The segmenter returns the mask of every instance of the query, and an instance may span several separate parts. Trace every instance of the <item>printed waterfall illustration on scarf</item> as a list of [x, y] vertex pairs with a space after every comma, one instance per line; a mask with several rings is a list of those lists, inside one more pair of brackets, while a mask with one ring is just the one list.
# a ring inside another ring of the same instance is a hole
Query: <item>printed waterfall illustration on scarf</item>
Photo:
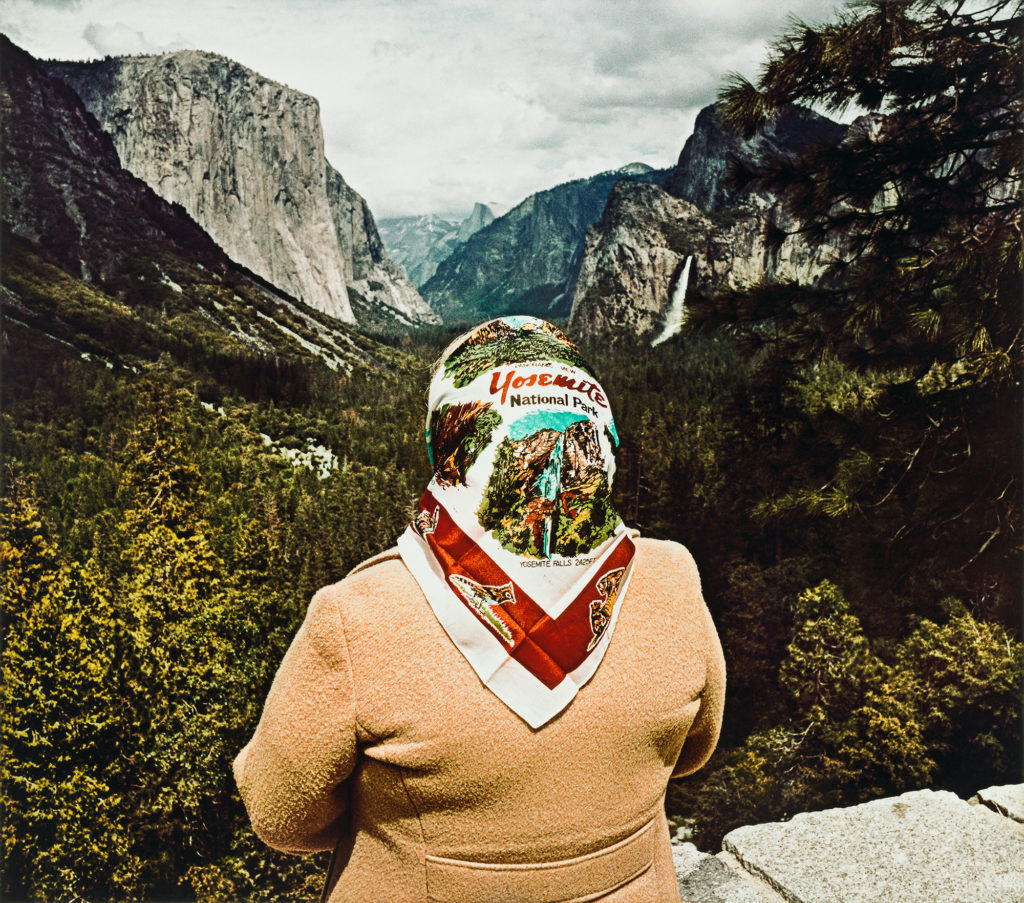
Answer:
[[400, 554], [424, 592], [439, 622], [486, 686], [534, 729], [561, 712], [596, 671], [608, 647], [626, 591], [635, 548], [626, 528], [611, 505], [610, 492], [618, 439], [606, 396], [573, 343], [552, 324], [530, 317], [505, 317], [485, 323], [453, 343], [430, 385], [427, 442], [435, 473], [420, 501], [417, 517], [397, 542]]

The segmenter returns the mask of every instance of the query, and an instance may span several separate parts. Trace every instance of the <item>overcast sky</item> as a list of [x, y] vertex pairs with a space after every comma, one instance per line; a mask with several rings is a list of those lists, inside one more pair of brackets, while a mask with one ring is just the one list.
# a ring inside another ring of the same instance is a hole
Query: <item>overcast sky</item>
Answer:
[[368, 201], [377, 218], [431, 212], [452, 216], [467, 214], [477, 199], [512, 206], [533, 192], [638, 160], [662, 168], [675, 162], [700, 108], [711, 102], [724, 76], [733, 69], [754, 78], [769, 42], [792, 14], [812, 23], [829, 19], [838, 0], [368, 0], [173, 0], [1, 0], [0, 29], [36, 57], [74, 59], [188, 48], [215, 51], [320, 100], [328, 159]]

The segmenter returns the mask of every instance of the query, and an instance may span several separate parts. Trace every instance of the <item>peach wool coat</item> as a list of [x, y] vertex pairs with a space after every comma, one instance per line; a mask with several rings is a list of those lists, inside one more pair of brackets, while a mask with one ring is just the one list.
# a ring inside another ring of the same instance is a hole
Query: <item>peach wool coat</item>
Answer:
[[342, 581], [318, 592], [276, 676], [255, 734], [234, 762], [235, 776], [256, 833], [269, 845], [287, 851], [335, 850], [325, 893], [329, 901], [443, 901], [449, 903], [604, 901], [647, 903], [678, 900], [663, 798], [669, 777], [691, 774], [707, 760], [717, 743], [723, 708], [725, 669], [718, 637], [702, 598], [697, 570], [689, 553], [677, 543], [637, 538], [632, 580], [602, 665], [565, 709], [537, 730], [530, 727], [483, 684], [442, 629], [418, 584], [394, 549], [363, 563]]

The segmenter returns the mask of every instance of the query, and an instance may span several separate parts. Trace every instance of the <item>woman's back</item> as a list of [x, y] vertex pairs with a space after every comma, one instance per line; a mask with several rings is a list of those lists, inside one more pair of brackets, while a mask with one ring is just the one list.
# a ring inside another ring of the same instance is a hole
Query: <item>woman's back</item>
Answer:
[[578, 900], [619, 886], [612, 899], [676, 899], [662, 798], [669, 774], [694, 771], [713, 750], [721, 718], [724, 670], [717, 638], [701, 598], [696, 569], [688, 553], [678, 544], [639, 539], [630, 591], [602, 666], [568, 707], [540, 730], [533, 730], [483, 685], [444, 633], [415, 581], [395, 552], [381, 556], [319, 594], [272, 690], [260, 728], [235, 768], [255, 827], [269, 843], [287, 849], [329, 848], [345, 837], [332, 872], [332, 900]]

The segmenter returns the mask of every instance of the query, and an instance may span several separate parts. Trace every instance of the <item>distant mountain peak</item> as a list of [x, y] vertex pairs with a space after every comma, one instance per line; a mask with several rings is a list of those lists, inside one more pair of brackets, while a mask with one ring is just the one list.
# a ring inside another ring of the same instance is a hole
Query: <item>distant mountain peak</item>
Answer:
[[424, 214], [417, 216], [389, 218], [381, 221], [380, 228], [383, 241], [394, 258], [402, 267], [415, 285], [422, 286], [432, 277], [439, 264], [476, 233], [490, 224], [500, 215], [494, 208], [505, 209], [500, 205], [476, 202], [471, 213], [457, 224], [433, 214]]
[[633, 162], [621, 167], [616, 171], [624, 175], [642, 175], [654, 171], [654, 167], [642, 162]]
[[620, 180], [661, 183], [668, 171], [654, 170], [644, 164], [631, 164], [622, 168], [567, 182], [529, 196], [515, 207], [474, 234], [442, 261], [433, 277], [421, 289], [433, 308], [447, 318], [470, 321], [508, 313], [519, 313], [553, 317], [568, 315], [587, 228], [600, 218], [611, 189]]

